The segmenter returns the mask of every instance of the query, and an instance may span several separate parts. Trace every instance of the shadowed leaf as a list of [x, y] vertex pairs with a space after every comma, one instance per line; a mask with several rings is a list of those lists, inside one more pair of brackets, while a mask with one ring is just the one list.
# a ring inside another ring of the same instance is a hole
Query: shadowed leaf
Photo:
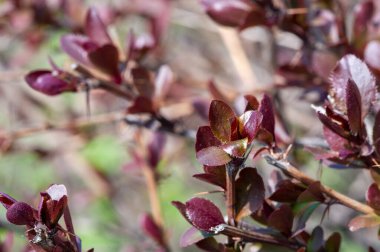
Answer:
[[110, 44], [106, 44], [96, 49], [89, 52], [88, 56], [91, 63], [104, 73], [112, 77], [112, 79], [115, 83], [120, 84], [122, 80], [122, 78], [119, 72], [118, 63], [119, 65], [119, 53], [117, 49], [114, 45]]
[[334, 232], [334, 233], [330, 235], [330, 236], [327, 240], [325, 244], [325, 246], [326, 252], [339, 252], [340, 250], [341, 240], [342, 240], [341, 236], [338, 232]]
[[361, 100], [360, 93], [357, 86], [356, 85], [350, 78], [347, 83], [346, 90], [346, 99], [347, 111], [348, 121], [350, 126], [351, 132], [355, 135], [360, 134], [362, 124], [361, 107]]
[[319, 226], [317, 226], [312, 232], [311, 236], [307, 244], [307, 251], [310, 252], [317, 252], [323, 249], [324, 241], [324, 233], [321, 227]]
[[196, 136], [196, 141], [195, 148], [197, 152], [201, 150], [202, 149], [213, 146], [219, 146], [221, 143], [213, 134], [210, 127], [208, 126], [201, 126], [203, 127], [199, 127]]
[[190, 246], [198, 242], [203, 240], [210, 235], [210, 234], [203, 232], [194, 227], [191, 227], [183, 233], [180, 239], [180, 247], [182, 247], [182, 248]]
[[366, 198], [367, 204], [376, 210], [380, 211], [380, 191], [379, 187], [376, 183], [372, 183], [374, 184], [371, 184], [367, 191], [366, 196]]
[[287, 205], [283, 204], [270, 215], [268, 219], [268, 226], [275, 228], [286, 236], [290, 236], [293, 224], [293, 214], [291, 208]]
[[272, 102], [269, 96], [265, 94], [262, 99], [261, 101], [259, 110], [263, 116], [262, 120], [261, 127], [271, 134], [272, 138], [271, 140], [269, 139], [266, 141], [275, 141], [275, 132], [274, 134], [275, 128], [275, 119], [273, 107]]

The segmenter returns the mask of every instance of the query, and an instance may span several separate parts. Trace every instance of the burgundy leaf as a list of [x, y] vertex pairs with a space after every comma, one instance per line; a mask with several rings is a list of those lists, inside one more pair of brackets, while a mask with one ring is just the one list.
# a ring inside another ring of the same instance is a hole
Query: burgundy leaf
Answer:
[[376, 151], [379, 156], [380, 154], [380, 110], [379, 110], [376, 115], [375, 122], [374, 121], [373, 136], [373, 141], [375, 148]]
[[324, 202], [325, 200], [325, 198], [321, 191], [321, 185], [319, 181], [317, 181], [309, 185], [307, 189], [298, 196], [297, 202], [310, 202], [315, 201]]
[[0, 193], [0, 203], [3, 205], [5, 209], [9, 209], [13, 204], [17, 202], [15, 199], [8, 195], [4, 193]]
[[251, 10], [251, 6], [247, 3], [243, 1], [239, 0], [201, 0], [201, 3], [205, 10], [208, 15], [216, 22], [222, 25], [228, 26], [237, 27], [243, 24], [247, 16]]
[[152, 81], [152, 78], [149, 71], [144, 68], [140, 67], [137, 67], [132, 69], [131, 74], [132, 74], [133, 82], [140, 95], [145, 97], [148, 98], [152, 98], [154, 94], [155, 90], [155, 88]]
[[241, 130], [241, 135], [244, 137], [248, 137], [248, 141], [249, 143], [253, 141], [257, 134], [259, 130], [263, 120], [263, 116], [260, 112], [256, 111], [247, 111], [239, 118], [243, 125], [243, 127]]
[[223, 216], [218, 208], [210, 201], [205, 199], [199, 198], [194, 198], [186, 202], [186, 215], [193, 226], [203, 231], [210, 232], [215, 227], [221, 224], [224, 224], [224, 220]]
[[212, 146], [199, 150], [196, 154], [197, 159], [201, 164], [209, 166], [217, 166], [226, 164], [232, 160], [232, 159], [224, 150], [219, 147]]
[[188, 219], [187, 215], [186, 214], [186, 205], [181, 202], [177, 201], [173, 201], [171, 202], [173, 206], [175, 206], [186, 220], [190, 222]]
[[224, 150], [225, 152], [234, 157], [241, 158], [243, 158], [246, 152], [248, 144], [248, 138], [244, 138], [239, 140], [229, 142], [220, 146], [220, 148]]
[[159, 132], [155, 132], [152, 140], [148, 146], [148, 161], [150, 165], [150, 167], [155, 168], [156, 168], [161, 158], [162, 153], [166, 142], [166, 137], [163, 133]]
[[268, 226], [275, 228], [286, 236], [290, 236], [291, 234], [292, 227], [293, 223], [293, 214], [291, 208], [287, 205], [283, 204], [270, 215], [268, 219]]
[[349, 225], [348, 223], [349, 230], [353, 232], [363, 228], [367, 228], [376, 227], [380, 225], [380, 217], [374, 214], [369, 214], [367, 215], [360, 215], [350, 220]]
[[231, 140], [232, 129], [231, 124], [235, 118], [235, 114], [231, 108], [225, 103], [221, 101], [215, 100], [213, 100], [210, 106], [209, 115], [210, 126], [213, 133], [216, 138], [223, 142], [227, 142]]
[[259, 110], [263, 116], [262, 120], [261, 127], [271, 134], [272, 138], [272, 140], [270, 141], [275, 141], [275, 132], [274, 134], [275, 126], [275, 119], [273, 107], [272, 102], [269, 96], [265, 94], [262, 99], [261, 101]]
[[355, 135], [360, 134], [361, 129], [362, 125], [361, 106], [361, 98], [359, 90], [356, 84], [350, 79], [349, 79], [347, 83], [346, 90], [346, 101], [347, 111], [348, 121], [350, 126], [351, 132]]
[[334, 232], [334, 233], [330, 235], [330, 236], [327, 240], [325, 244], [326, 252], [339, 252], [340, 250], [341, 240], [342, 240], [341, 236], [338, 232]]
[[359, 90], [361, 98], [361, 113], [362, 119], [366, 116], [370, 107], [372, 103], [375, 99], [376, 89], [376, 81], [374, 77], [368, 68], [367, 65], [355, 56], [353, 55], [346, 55], [340, 60], [335, 68], [332, 73], [331, 78], [331, 87], [330, 94], [334, 99], [335, 104], [340, 111], [346, 113], [346, 85], [349, 79], [352, 79], [357, 86]]
[[99, 47], [98, 46], [95, 42], [91, 41], [88, 37], [80, 35], [78, 35], [69, 34], [61, 37], [61, 49], [77, 62], [83, 65], [90, 66], [91, 64], [88, 57], [88, 52], [94, 50]]
[[267, 225], [269, 216], [273, 213], [274, 209], [275, 210], [273, 206], [270, 202], [269, 200], [264, 200], [262, 205], [259, 210], [251, 214], [251, 217], [258, 222], [264, 224], [262, 225]]
[[52, 72], [48, 70], [38, 70], [29, 73], [25, 76], [25, 80], [29, 85], [32, 88], [44, 94], [53, 96], [54, 95], [58, 95], [64, 92], [75, 92], [77, 89], [75, 85], [59, 78], [60, 77], [54, 74], [57, 72]]
[[348, 151], [349, 141], [339, 135], [335, 133], [327, 127], [325, 126], [323, 126], [323, 131], [324, 137], [328, 144], [332, 150], [337, 152]]
[[166, 247], [165, 241], [164, 238], [164, 234], [162, 228], [153, 220], [152, 216], [148, 214], [144, 214], [141, 218], [140, 223], [140, 225], [146, 234], [149, 236], [155, 241], [162, 247]]
[[239, 177], [236, 182], [237, 188], [237, 195], [239, 195], [237, 202], [238, 215], [237, 219], [241, 218], [255, 212], [260, 209], [262, 205], [265, 198], [265, 188], [264, 183], [262, 177], [258, 174], [257, 169], [253, 168], [245, 168], [239, 172]]
[[34, 211], [32, 207], [26, 203], [22, 202], [15, 202], [14, 204], [7, 209], [6, 216], [7, 220], [13, 224], [18, 225], [27, 225], [31, 226], [33, 225], [35, 220], [33, 214]]
[[193, 177], [200, 180], [214, 185], [219, 186], [223, 188], [225, 188], [225, 173], [223, 177], [222, 176], [218, 176], [214, 174], [206, 173], [202, 173], [204, 174], [197, 174], [193, 175]]
[[201, 126], [203, 127], [199, 127], [196, 136], [196, 142], [195, 146], [196, 152], [200, 151], [202, 149], [213, 146], [218, 146], [222, 143], [213, 135], [211, 128], [208, 126]]
[[119, 70], [119, 53], [117, 49], [114, 45], [110, 44], [106, 44], [89, 52], [88, 57], [91, 63], [104, 73], [112, 77], [112, 79], [115, 83], [119, 84], [122, 82], [122, 78], [120, 73]]
[[354, 41], [357, 47], [360, 48], [366, 41], [367, 26], [371, 19], [374, 12], [375, 8], [373, 1], [374, 0], [366, 0], [360, 2], [355, 6], [353, 14], [354, 19], [353, 26], [353, 33], [352, 33]]
[[147, 113], [154, 114], [155, 112], [155, 108], [153, 103], [152, 100], [143, 96], [138, 96], [133, 102], [133, 103], [127, 110], [128, 113], [130, 114], [134, 114]]
[[350, 135], [343, 127], [342, 129], [342, 125], [336, 123], [336, 121], [331, 119], [323, 113], [319, 111], [317, 111], [317, 115], [320, 121], [329, 129], [336, 134], [346, 139], [350, 137]]
[[366, 200], [368, 205], [375, 209], [375, 210], [380, 211], [380, 190], [377, 184], [376, 183], [372, 183], [374, 184], [371, 184], [367, 191], [366, 196]]
[[107, 29], [105, 25], [99, 16], [98, 11], [94, 8], [90, 8], [87, 13], [86, 18], [85, 27], [85, 32], [88, 37], [92, 40], [97, 42], [98, 44], [99, 45], [109, 44], [113, 43], [107, 31]]

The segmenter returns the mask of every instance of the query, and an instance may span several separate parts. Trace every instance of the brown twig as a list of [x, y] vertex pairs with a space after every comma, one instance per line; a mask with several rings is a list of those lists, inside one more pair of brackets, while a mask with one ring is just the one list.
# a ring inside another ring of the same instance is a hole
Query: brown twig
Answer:
[[[321, 191], [328, 196], [336, 200], [341, 204], [347, 207], [355, 210], [364, 214], [375, 214], [375, 210], [369, 206], [353, 199], [343, 194], [338, 192], [331, 188], [321, 184]], [[287, 175], [301, 182], [306, 185], [310, 185], [318, 181], [309, 177], [298, 169], [285, 160], [276, 158], [268, 155], [264, 157], [268, 163], [278, 168]]]
[[287, 247], [291, 249], [298, 249], [302, 247], [303, 247], [303, 245], [296, 242], [290, 241], [286, 239], [265, 234], [249, 230], [245, 230], [232, 226], [223, 224], [217, 227], [219, 229], [220, 227], [220, 229], [219, 233], [223, 234], [229, 237], [238, 237], [247, 242], [256, 242], [269, 244], [276, 245], [284, 247]]

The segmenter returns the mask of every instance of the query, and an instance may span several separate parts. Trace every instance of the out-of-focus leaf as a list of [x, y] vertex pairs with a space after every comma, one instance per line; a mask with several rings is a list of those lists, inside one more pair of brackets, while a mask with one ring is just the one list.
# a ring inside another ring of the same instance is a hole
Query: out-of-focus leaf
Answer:
[[334, 132], [327, 127], [325, 126], [323, 126], [323, 131], [324, 137], [328, 144], [331, 149], [331, 150], [335, 151], [339, 153], [339, 152], [347, 150], [347, 146], [349, 146], [349, 142], [344, 138]]
[[307, 244], [307, 251], [310, 252], [317, 252], [323, 249], [324, 241], [324, 234], [323, 229], [319, 226], [317, 226], [312, 232], [311, 236]]
[[152, 98], [155, 91], [155, 88], [153, 84], [151, 75], [149, 71], [142, 67], [136, 67], [131, 70], [131, 74], [133, 79], [133, 82], [141, 97], [142, 96], [148, 98]]
[[283, 204], [270, 215], [268, 219], [268, 226], [275, 228], [286, 236], [290, 236], [291, 234], [293, 223], [293, 219], [294, 217], [291, 209], [288, 205], [284, 204]]
[[348, 124], [349, 122], [351, 132], [355, 135], [360, 134], [361, 129], [362, 125], [361, 106], [361, 98], [359, 90], [357, 86], [353, 81], [352, 79], [349, 79], [347, 83], [346, 90], [346, 102], [347, 108]]
[[166, 136], [161, 132], [155, 132], [152, 141], [149, 143], [148, 148], [148, 161], [150, 165], [152, 168], [156, 168], [161, 158], [162, 152], [163, 152], [166, 141]]
[[367, 204], [376, 210], [380, 211], [380, 191], [379, 186], [375, 183], [374, 183], [370, 185], [370, 186], [367, 190], [366, 194], [366, 198]]
[[371, 19], [375, 8], [373, 1], [374, 0], [366, 0], [358, 3], [354, 8], [353, 17], [354, 17], [353, 30], [353, 34], [352, 32], [354, 42], [355, 44], [358, 48], [362, 47], [365, 42], [367, 30], [367, 26]]
[[217, 166], [226, 164], [232, 160], [232, 159], [224, 150], [219, 147], [212, 146], [199, 150], [196, 154], [197, 159], [201, 164], [209, 166]]
[[119, 70], [118, 63], [119, 65], [119, 54], [118, 50], [114, 45], [110, 44], [106, 44], [94, 50], [89, 52], [88, 56], [91, 63], [104, 73], [112, 77], [112, 79], [116, 84], [120, 84], [122, 82], [122, 78], [120, 73]]
[[97, 42], [100, 45], [108, 44], [112, 43], [112, 41], [107, 31], [107, 29], [105, 25], [99, 16], [98, 11], [94, 8], [90, 8], [87, 13], [86, 17], [85, 26], [85, 32], [88, 37], [92, 40]]
[[154, 114], [156, 111], [154, 104], [152, 100], [143, 96], [138, 96], [133, 102], [131, 106], [129, 108], [128, 106], [127, 112], [130, 114], [136, 114], [145, 113]]
[[376, 40], [372, 40], [366, 45], [364, 53], [364, 59], [365, 61], [371, 68], [377, 70], [375, 71], [380, 71], [380, 42]]
[[196, 136], [196, 141], [195, 148], [197, 152], [201, 150], [202, 149], [213, 146], [218, 146], [222, 143], [213, 135], [211, 128], [208, 126], [201, 126], [203, 127], [199, 127]]
[[325, 198], [321, 191], [321, 185], [319, 181], [317, 181], [308, 186], [308, 187], [305, 191], [300, 194], [297, 200], [299, 202], [310, 202], [315, 201], [324, 202]]
[[265, 198], [265, 188], [263, 180], [261, 176], [257, 173], [257, 169], [248, 167], [240, 171], [239, 176], [236, 182], [237, 200], [237, 205], [236, 209], [239, 211], [237, 215], [237, 219], [240, 219], [253, 213], [260, 209], [262, 205]]
[[174, 75], [170, 67], [166, 65], [164, 65], [159, 68], [157, 75], [155, 79], [155, 86], [154, 95], [155, 99], [160, 100], [164, 99], [164, 98], [167, 94], [169, 92], [170, 88], [173, 83], [174, 79]]
[[214, 99], [224, 101], [228, 101], [227, 97], [220, 91], [217, 85], [214, 80], [210, 80], [208, 83], [208, 89], [211, 94], [212, 95]]
[[306, 223], [309, 219], [312, 214], [320, 204], [319, 202], [315, 202], [313, 203], [307, 204], [307, 205], [301, 212], [297, 214], [298, 216], [297, 221], [295, 225], [295, 231], [293, 235], [296, 235], [304, 230]]
[[251, 6], [245, 2], [240, 0], [201, 0], [201, 3], [205, 10], [208, 15], [216, 22], [222, 25], [228, 26], [237, 27], [243, 24], [247, 16], [251, 10]]
[[252, 142], [253, 140], [256, 136], [263, 120], [263, 116], [260, 112], [256, 111], [248, 111], [239, 117], [239, 119], [243, 126], [241, 130], [241, 135], [244, 137], [248, 137], [248, 142]]
[[81, 35], [68, 34], [61, 37], [61, 49], [76, 61], [81, 64], [87, 66], [91, 65], [91, 64], [88, 58], [88, 52], [91, 51], [95, 50], [99, 46], [97, 44], [92, 41], [87, 37], [82, 35]]
[[360, 93], [362, 106], [361, 107], [361, 113], [362, 119], [366, 116], [370, 107], [372, 103], [375, 99], [376, 89], [376, 81], [374, 77], [370, 71], [365, 63], [353, 55], [350, 54], [345, 56], [340, 60], [335, 68], [332, 73], [331, 78], [331, 85], [330, 94], [334, 99], [335, 104], [339, 110], [345, 113], [346, 111], [346, 85], [349, 79], [352, 79], [357, 86]]
[[380, 111], [378, 111], [376, 115], [375, 122], [374, 121], [373, 136], [373, 141], [375, 148], [376, 151], [379, 156], [380, 154]]
[[244, 156], [247, 149], [248, 143], [248, 138], [243, 138], [243, 139], [232, 141], [227, 143], [220, 146], [220, 148], [224, 150], [225, 152], [234, 157], [242, 158]]
[[17, 202], [15, 199], [8, 195], [4, 193], [0, 193], [0, 203], [5, 207], [3, 208], [7, 209], [13, 205], [13, 204]]
[[194, 198], [186, 202], [186, 215], [191, 223], [200, 230], [208, 232], [212, 231], [212, 228], [224, 223], [224, 219], [222, 214], [218, 208], [210, 201], [205, 199], [199, 198]]
[[247, 102], [247, 104], [245, 110], [246, 111], [252, 110], [256, 110], [258, 109], [260, 104], [259, 103], [255, 96], [249, 95], [245, 95], [244, 97]]
[[272, 138], [273, 139], [269, 139], [266, 141], [275, 141], [275, 132], [274, 134], [275, 128], [275, 119], [273, 107], [272, 102], [269, 96], [265, 94], [262, 99], [261, 101], [259, 110], [263, 116], [261, 127], [271, 134]]
[[162, 247], [164, 247], [166, 246], [164, 238], [164, 234], [162, 229], [154, 220], [151, 215], [147, 214], [145, 214], [141, 217], [140, 224], [140, 225], [146, 234], [148, 235]]
[[334, 233], [330, 235], [330, 236], [326, 241], [325, 246], [326, 252], [339, 252], [341, 241], [342, 240], [341, 236], [338, 232], [334, 232]]
[[231, 140], [232, 129], [231, 126], [232, 121], [235, 119], [235, 114], [231, 108], [225, 103], [221, 101], [215, 100], [213, 100], [210, 106], [209, 115], [209, 120], [211, 129], [215, 137], [219, 139], [222, 142], [227, 142]]
[[366, 228], [375, 227], [380, 225], [380, 217], [374, 214], [370, 214], [366, 215], [360, 215], [350, 220], [349, 225], [348, 223], [349, 230], [353, 232], [358, 230], [362, 228]]
[[13, 224], [18, 225], [33, 225], [35, 220], [33, 215], [33, 211], [34, 211], [32, 207], [26, 203], [22, 202], [15, 202], [15, 203], [11, 205], [8, 209], [6, 213], [6, 216], [7, 220]]

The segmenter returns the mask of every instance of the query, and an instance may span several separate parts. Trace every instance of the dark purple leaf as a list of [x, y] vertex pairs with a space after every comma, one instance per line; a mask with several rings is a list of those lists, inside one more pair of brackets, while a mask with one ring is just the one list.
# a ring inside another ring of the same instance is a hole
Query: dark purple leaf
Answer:
[[220, 146], [220, 148], [224, 150], [225, 152], [234, 157], [240, 158], [244, 157], [245, 154], [247, 149], [248, 143], [248, 139], [246, 138], [245, 138], [238, 140], [229, 142]]
[[136, 114], [145, 113], [154, 114], [155, 112], [154, 104], [153, 103], [151, 99], [142, 96], [138, 96], [133, 102], [133, 103], [127, 110], [128, 113], [131, 114]]
[[237, 211], [238, 209], [237, 219], [241, 219], [241, 218], [249, 215], [259, 210], [262, 206], [263, 202], [265, 198], [265, 186], [262, 177], [258, 174], [257, 169], [248, 167], [240, 171], [239, 176], [236, 182], [236, 187], [238, 197], [237, 198]]
[[4, 193], [0, 193], [0, 203], [5, 207], [3, 208], [7, 209], [13, 205], [13, 204], [17, 202], [15, 199], [8, 195]]
[[256, 111], [247, 111], [239, 118], [243, 126], [241, 130], [241, 135], [244, 137], [248, 137], [248, 141], [249, 143], [253, 141], [257, 134], [259, 130], [263, 120], [263, 116], [260, 112]]
[[201, 0], [201, 3], [205, 10], [208, 15], [216, 22], [222, 25], [228, 26], [237, 27], [243, 24], [247, 16], [251, 10], [251, 6], [247, 3], [243, 1], [239, 0]]
[[325, 126], [323, 126], [323, 131], [324, 137], [331, 149], [332, 150], [338, 152], [338, 153], [342, 151], [348, 151], [349, 141], [339, 135], [335, 133], [327, 127]]
[[209, 115], [210, 126], [213, 133], [216, 138], [225, 143], [231, 140], [232, 129], [231, 124], [235, 118], [235, 114], [231, 108], [225, 103], [221, 101], [215, 100], [213, 100], [210, 106]]
[[262, 205], [259, 210], [251, 214], [251, 217], [258, 222], [263, 224], [266, 225], [267, 225], [269, 216], [272, 214], [275, 209], [274, 207], [269, 200], [264, 200]]
[[343, 127], [342, 129], [342, 125], [336, 123], [335, 120], [330, 119], [328, 116], [320, 111], [317, 111], [317, 115], [319, 119], [323, 124], [325, 126], [333, 132], [338, 135], [346, 139], [350, 137], [350, 135]]
[[162, 247], [166, 247], [165, 241], [164, 238], [164, 234], [162, 228], [153, 220], [152, 216], [148, 214], [144, 214], [141, 218], [140, 225], [146, 234], [152, 238], [155, 241]]
[[187, 216], [186, 213], [186, 205], [181, 202], [177, 201], [173, 201], [171, 202], [173, 206], [175, 206], [186, 220], [189, 221]]
[[287, 205], [283, 204], [277, 209], [273, 212], [271, 214], [268, 219], [268, 226], [276, 229], [282, 233], [286, 236], [290, 236], [291, 234], [293, 222], [293, 214], [291, 208]]
[[209, 166], [217, 166], [226, 164], [232, 160], [232, 159], [224, 150], [219, 147], [211, 146], [213, 147], [209, 147], [199, 150], [196, 154], [197, 159], [201, 164]]
[[261, 101], [259, 110], [263, 116], [261, 127], [271, 134], [272, 138], [271, 140], [266, 140], [269, 141], [275, 141], [275, 132], [274, 134], [275, 126], [275, 119], [273, 107], [272, 102], [269, 96], [265, 94], [262, 99]]
[[90, 8], [87, 13], [86, 18], [85, 27], [85, 32], [88, 37], [92, 40], [97, 42], [98, 45], [112, 44], [112, 41], [107, 31], [107, 29], [105, 25], [99, 16], [98, 11], [94, 8]]
[[223, 216], [218, 208], [210, 201], [205, 199], [199, 198], [194, 198], [186, 202], [186, 215], [191, 223], [192, 223], [194, 227], [198, 228], [200, 230], [210, 232], [215, 227], [221, 224], [224, 224], [224, 220]]
[[58, 95], [64, 92], [75, 92], [77, 89], [75, 85], [59, 78], [58, 73], [47, 70], [39, 70], [28, 73], [25, 77], [25, 80], [29, 85], [32, 88], [44, 94], [53, 96], [54, 95]]
[[355, 135], [356, 135], [360, 134], [362, 125], [361, 106], [361, 98], [359, 90], [356, 84], [350, 79], [349, 79], [347, 83], [346, 90], [346, 101], [347, 111], [348, 121], [350, 128], [351, 132]]
[[225, 250], [221, 250], [223, 249], [223, 245], [218, 243], [214, 237], [208, 237], [206, 238], [201, 240], [196, 243], [196, 246], [201, 249], [208, 252], [217, 252], [224, 251], [228, 252]]
[[346, 86], [349, 79], [352, 79], [357, 86], [360, 92], [362, 106], [361, 107], [361, 113], [362, 119], [366, 116], [370, 107], [375, 99], [376, 89], [376, 81], [374, 77], [368, 68], [366, 64], [355, 56], [350, 54], [343, 57], [338, 63], [333, 72], [331, 76], [331, 84], [330, 95], [334, 98], [334, 102], [337, 108], [342, 112], [346, 113]]
[[150, 167], [155, 168], [156, 168], [161, 158], [162, 152], [163, 152], [166, 141], [166, 135], [160, 132], [155, 132], [152, 141], [149, 143], [148, 148], [148, 161], [150, 165]]
[[317, 181], [308, 186], [308, 187], [305, 191], [300, 194], [297, 200], [297, 202], [310, 202], [315, 201], [324, 202], [325, 200], [325, 198], [321, 191], [321, 185], [319, 181]]
[[342, 240], [341, 236], [338, 232], [334, 232], [334, 233], [330, 235], [330, 236], [327, 240], [325, 244], [325, 246], [326, 252], [339, 252], [340, 250], [341, 240]]
[[367, 191], [366, 196], [366, 200], [368, 205], [375, 209], [375, 210], [380, 211], [380, 191], [379, 187], [376, 183], [372, 183], [374, 184], [371, 184]]
[[22, 202], [15, 202], [14, 204], [7, 209], [6, 216], [7, 220], [13, 224], [18, 225], [27, 225], [31, 226], [33, 225], [35, 220], [33, 214], [34, 211], [32, 207], [26, 203]]
[[367, 228], [376, 227], [380, 225], [380, 217], [374, 214], [369, 214], [367, 215], [360, 215], [350, 220], [349, 224], [348, 225], [350, 231], [353, 232], [363, 228]]
[[91, 63], [101, 71], [106, 74], [110, 76], [115, 83], [119, 84], [122, 82], [122, 78], [120, 73], [119, 70], [119, 53], [117, 49], [114, 45], [110, 44], [106, 44], [102, 46], [97, 48], [96, 49], [89, 52], [88, 57]]
[[376, 115], [375, 122], [374, 121], [373, 136], [373, 141], [375, 149], [378, 155], [380, 155], [380, 110], [379, 110]]
[[296, 201], [299, 196], [305, 189], [304, 187], [298, 184], [293, 183], [291, 180], [283, 180], [278, 183], [276, 190], [270, 197], [269, 199], [274, 201], [281, 202], [292, 202]]
[[307, 244], [307, 251], [313, 252], [317, 252], [323, 249], [324, 241], [324, 234], [323, 229], [319, 226], [317, 226], [312, 232], [311, 236]]
[[196, 136], [196, 142], [195, 146], [196, 152], [200, 151], [202, 149], [213, 146], [219, 146], [221, 143], [213, 134], [210, 127], [208, 126], [201, 126], [203, 127], [199, 127]]
[[80, 35], [69, 34], [61, 37], [61, 49], [77, 62], [86, 66], [90, 66], [91, 65], [90, 61], [88, 57], [88, 52], [95, 50], [98, 46], [95, 42], [91, 41], [88, 37]]
[[[204, 174], [196, 174], [192, 176], [197, 179], [198, 179], [207, 183], [208, 183], [225, 188], [225, 173], [223, 177], [212, 174], [206, 173], [202, 173]], [[224, 181], [223, 179], [224, 177]]]

